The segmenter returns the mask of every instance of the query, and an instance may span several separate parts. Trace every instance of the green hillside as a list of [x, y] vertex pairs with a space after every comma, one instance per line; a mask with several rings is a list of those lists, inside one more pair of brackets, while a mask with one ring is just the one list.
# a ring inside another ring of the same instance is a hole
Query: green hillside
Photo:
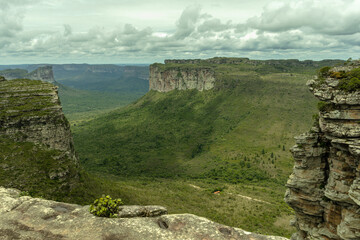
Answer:
[[242, 76], [234, 88], [199, 92], [195, 90], [187, 91], [174, 91], [167, 93], [150, 92], [135, 103], [125, 108], [117, 110], [86, 123], [81, 124], [73, 128], [76, 147], [82, 162], [89, 169], [124, 176], [174, 177], [173, 176], [220, 179], [232, 183], [261, 180], [284, 181], [291, 169], [290, 155], [287, 150], [293, 143], [292, 137], [309, 128], [312, 121], [311, 117], [315, 112], [316, 101], [306, 89], [305, 82], [311, 76], [299, 74], [274, 74]]
[[[302, 66], [298, 64], [292, 65], [286, 62], [272, 65], [217, 64], [204, 64], [214, 68], [217, 80], [216, 87], [212, 90], [200, 92], [195, 90], [180, 91], [176, 90], [165, 93], [151, 91], [137, 101], [124, 108], [118, 109], [91, 120], [85, 120], [72, 127], [76, 149], [79, 154], [81, 163], [85, 169], [101, 178], [105, 178], [121, 191], [121, 196], [127, 204], [160, 204], [167, 207], [171, 213], [181, 213], [188, 212], [209, 218], [221, 223], [264, 234], [290, 236], [294, 229], [287, 224], [292, 217], [292, 210], [282, 201], [285, 190], [284, 184], [291, 171], [293, 164], [289, 149], [294, 143], [293, 137], [311, 128], [313, 114], [317, 112], [315, 98], [308, 92], [305, 82], [314, 76], [317, 68], [333, 62], [318, 62]], [[158, 66], [165, 68], [196, 68], [196, 65], [167, 64]], [[222, 191], [219, 196], [212, 194], [216, 190]]]

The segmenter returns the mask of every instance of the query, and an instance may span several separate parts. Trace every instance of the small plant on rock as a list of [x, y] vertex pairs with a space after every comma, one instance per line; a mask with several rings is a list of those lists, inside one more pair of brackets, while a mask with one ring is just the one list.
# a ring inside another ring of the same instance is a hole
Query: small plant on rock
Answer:
[[93, 204], [90, 205], [90, 211], [93, 215], [101, 217], [116, 218], [119, 210], [120, 205], [124, 205], [121, 199], [113, 199], [108, 195], [95, 200]]

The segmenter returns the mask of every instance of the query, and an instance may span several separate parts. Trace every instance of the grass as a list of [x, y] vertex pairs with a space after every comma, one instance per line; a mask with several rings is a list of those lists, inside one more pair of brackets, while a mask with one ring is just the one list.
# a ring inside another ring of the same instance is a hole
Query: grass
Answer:
[[[95, 174], [96, 179], [102, 179], [106, 183], [111, 184], [113, 188], [118, 190], [118, 194], [121, 198], [124, 204], [157, 205], [165, 206], [168, 210], [170, 214], [185, 213], [189, 213], [208, 218], [212, 220], [223, 224], [241, 228], [246, 230], [263, 234], [272, 235], [290, 236], [295, 230], [287, 223], [279, 226], [279, 222], [284, 218], [293, 219], [293, 212], [283, 201], [283, 188], [271, 183], [262, 187], [255, 184], [232, 184], [210, 180], [187, 180], [180, 178], [171, 179], [163, 178], [125, 178], [111, 175]], [[220, 195], [212, 193], [217, 189], [221, 189]], [[248, 197], [255, 199], [260, 201], [251, 200]]]

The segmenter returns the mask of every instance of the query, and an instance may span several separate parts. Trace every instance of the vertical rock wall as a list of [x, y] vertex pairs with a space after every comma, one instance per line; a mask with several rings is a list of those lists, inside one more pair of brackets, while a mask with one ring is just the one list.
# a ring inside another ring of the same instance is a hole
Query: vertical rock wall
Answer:
[[200, 91], [207, 90], [214, 88], [215, 82], [215, 75], [214, 71], [210, 68], [203, 67], [193, 68], [180, 67], [174, 68], [169, 68], [161, 67], [157, 64], [152, 64], [154, 65], [150, 65], [150, 69], [149, 90], [155, 90], [161, 92], [166, 92], [171, 91], [176, 89], [179, 90], [196, 89]]
[[27, 141], [46, 145], [51, 148], [64, 152], [76, 162], [72, 136], [70, 130], [70, 126], [63, 113], [58, 96], [57, 87], [49, 83], [36, 80], [11, 80], [0, 82], [0, 134], [4, 134], [10, 137], [16, 141]]
[[341, 80], [336, 77], [337, 73], [344, 75], [353, 69], [360, 67], [359, 63], [348, 66], [332, 68], [324, 79], [318, 79], [310, 80], [307, 84], [313, 94], [323, 102], [318, 123], [308, 132], [296, 138], [296, 144], [291, 150], [295, 160], [295, 166], [287, 184], [288, 189], [285, 196], [285, 201], [295, 210], [296, 218], [294, 223], [298, 230], [291, 238], [295, 240], [314, 239], [338, 240], [342, 239], [353, 240], [360, 240], [360, 107], [360, 89], [349, 91], [342, 90], [339, 86]]

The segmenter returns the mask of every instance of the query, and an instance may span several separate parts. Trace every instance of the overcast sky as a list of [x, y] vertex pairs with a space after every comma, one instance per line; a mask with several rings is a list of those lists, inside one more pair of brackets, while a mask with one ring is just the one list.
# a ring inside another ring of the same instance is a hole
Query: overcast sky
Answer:
[[168, 58], [207, 58], [217, 56], [248, 57], [253, 59], [290, 58], [321, 60], [326, 58], [355, 59], [360, 58], [360, 0], [190, 0], [35, 0], [0, 0], [0, 64], [39, 63], [144, 63], [161, 62]]

